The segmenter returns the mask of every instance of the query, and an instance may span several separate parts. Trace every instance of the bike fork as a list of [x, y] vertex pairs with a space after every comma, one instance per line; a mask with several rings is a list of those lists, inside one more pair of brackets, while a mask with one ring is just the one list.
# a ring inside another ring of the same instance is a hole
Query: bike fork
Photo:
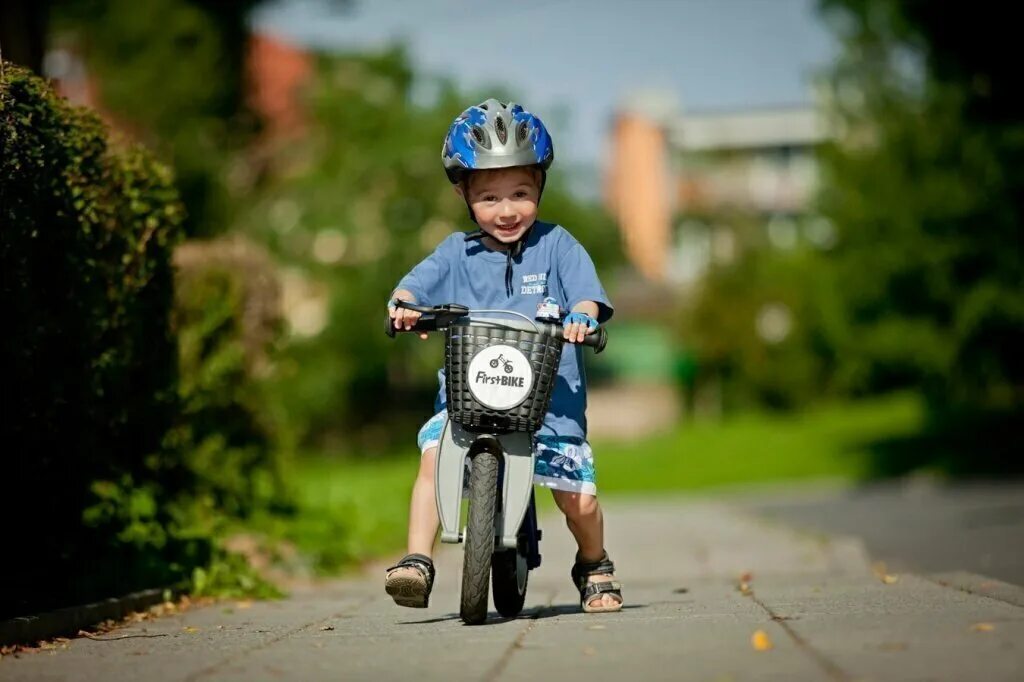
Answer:
[[[520, 529], [532, 503], [534, 461], [531, 435], [519, 432], [497, 436], [483, 436], [466, 431], [460, 424], [447, 420], [439, 443], [435, 474], [435, 492], [441, 527], [441, 541], [447, 543], [461, 542], [460, 511], [463, 486], [465, 458], [479, 437], [493, 439], [498, 450], [505, 452], [500, 501], [500, 519], [495, 524], [499, 547], [517, 549]], [[536, 528], [535, 514], [532, 521]]]

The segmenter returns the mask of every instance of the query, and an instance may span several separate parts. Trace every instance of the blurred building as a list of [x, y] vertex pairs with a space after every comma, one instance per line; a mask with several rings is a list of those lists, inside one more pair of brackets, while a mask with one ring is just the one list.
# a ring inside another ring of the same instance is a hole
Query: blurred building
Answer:
[[[278, 37], [264, 33], [254, 33], [250, 38], [246, 53], [246, 103], [260, 118], [264, 127], [264, 141], [286, 139], [302, 134], [305, 130], [300, 90], [312, 76], [313, 54]], [[73, 45], [60, 45], [48, 51], [43, 60], [43, 73], [52, 80], [58, 93], [73, 104], [93, 108], [110, 124], [126, 132], [132, 132], [129, 125], [104, 109], [95, 75], [90, 72], [84, 59]]]
[[730, 262], [741, 249], [763, 244], [786, 249], [804, 238], [825, 246], [832, 237], [829, 226], [811, 214], [810, 205], [816, 184], [815, 146], [827, 138], [822, 118], [813, 107], [802, 107], [683, 115], [663, 105], [650, 106], [650, 96], [643, 96], [620, 111], [613, 127], [606, 202], [619, 221], [631, 263], [650, 281], [684, 288], [697, 282], [712, 262]]
[[309, 52], [277, 37], [267, 34], [255, 33], [250, 38], [246, 65], [248, 82], [247, 103], [260, 117], [264, 124], [264, 136], [274, 139], [285, 139], [300, 135], [306, 130], [300, 91], [312, 75], [313, 57]]
[[[817, 179], [814, 148], [827, 138], [822, 119], [812, 106], [699, 114], [682, 113], [669, 93], [640, 92], [620, 106], [612, 128], [605, 191], [606, 204], [620, 226], [627, 255], [637, 274], [618, 278], [616, 296], [619, 306], [615, 334], [629, 351], [620, 358], [611, 352], [605, 361], [617, 384], [607, 390], [592, 391], [590, 410], [601, 436], [630, 435], [671, 427], [682, 411], [717, 413], [722, 407], [715, 391], [694, 394], [695, 359], [664, 326], [677, 301], [690, 299], [711, 267], [730, 265], [746, 249], [769, 248], [790, 249], [805, 241], [826, 248], [834, 238], [830, 225], [811, 210]], [[778, 311], [769, 310], [757, 319], [757, 329], [771, 327]]]

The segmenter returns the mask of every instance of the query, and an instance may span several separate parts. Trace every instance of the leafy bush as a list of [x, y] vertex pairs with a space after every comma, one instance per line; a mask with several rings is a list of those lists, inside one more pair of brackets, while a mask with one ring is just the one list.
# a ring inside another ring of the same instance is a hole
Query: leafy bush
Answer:
[[180, 238], [183, 213], [170, 171], [139, 147], [113, 140], [97, 116], [56, 97], [44, 81], [6, 63], [0, 91], [0, 208], [2, 219], [2, 302], [11, 319], [3, 337], [3, 375], [10, 386], [2, 432], [7, 454], [2, 503], [9, 530], [0, 594], [0, 616], [14, 615], [191, 579], [200, 592], [222, 589], [267, 594], [267, 589], [213, 542], [229, 517], [244, 517], [257, 508], [280, 509], [285, 500], [269, 403], [262, 400], [257, 377], [271, 366], [268, 354], [278, 331], [278, 296], [273, 264], [263, 251], [237, 240], [182, 246], [177, 253], [177, 287], [172, 272], [172, 253]]
[[[10, 320], [2, 339], [3, 375], [10, 392], [5, 403], [3, 438], [7, 454], [3, 518], [13, 521], [7, 543], [15, 560], [5, 561], [1, 613], [8, 615], [28, 604], [42, 604], [95, 595], [127, 582], [124, 573], [141, 568], [158, 570], [160, 580], [173, 577], [172, 564], [204, 554], [186, 541], [177, 544], [136, 524], [165, 526], [169, 519], [159, 504], [176, 472], [177, 462], [163, 452], [162, 440], [177, 410], [175, 346], [168, 319], [172, 298], [171, 249], [178, 239], [183, 212], [172, 184], [172, 173], [139, 147], [112, 142], [99, 118], [56, 97], [44, 81], [19, 68], [4, 63], [0, 94], [0, 186], [2, 305]], [[129, 490], [127, 508], [134, 521], [117, 529], [133, 536], [114, 541], [123, 551], [111, 553], [102, 548], [118, 536], [104, 525], [119, 515], [102, 513], [83, 520], [82, 510], [117, 497], [116, 490]], [[91, 568], [77, 579], [65, 573], [71, 565]]]
[[287, 448], [273, 415], [272, 403], [259, 378], [271, 372], [270, 352], [280, 329], [279, 285], [270, 256], [256, 245], [237, 237], [205, 242], [188, 242], [177, 249], [174, 258], [177, 274], [173, 320], [179, 343], [181, 420], [174, 434], [177, 449], [184, 454], [185, 465], [193, 476], [189, 491], [230, 516], [246, 517], [259, 507], [281, 507], [287, 505], [280, 458]]

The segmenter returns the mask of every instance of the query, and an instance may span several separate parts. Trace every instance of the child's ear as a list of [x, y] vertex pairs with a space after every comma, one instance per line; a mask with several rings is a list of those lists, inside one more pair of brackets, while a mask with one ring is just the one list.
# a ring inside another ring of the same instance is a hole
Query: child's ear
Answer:
[[465, 200], [466, 198], [465, 192], [461, 184], [453, 185], [454, 190], [459, 197]]

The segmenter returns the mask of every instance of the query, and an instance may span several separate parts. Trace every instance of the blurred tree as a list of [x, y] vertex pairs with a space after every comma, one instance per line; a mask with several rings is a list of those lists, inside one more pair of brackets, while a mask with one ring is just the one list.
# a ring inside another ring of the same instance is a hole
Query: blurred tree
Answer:
[[208, 235], [223, 232], [229, 220], [226, 180], [229, 154], [241, 148], [258, 126], [245, 104], [244, 61], [248, 33], [247, 16], [257, 0], [153, 0], [144, 4], [127, 0], [52, 0], [53, 27], [63, 42], [82, 54], [99, 90], [102, 108], [122, 126], [172, 164], [187, 212], [186, 232], [191, 235]]
[[696, 378], [701, 389], [711, 387], [720, 396], [721, 408], [727, 411], [758, 406], [780, 409], [801, 408], [833, 390], [834, 359], [829, 336], [836, 331], [835, 311], [839, 294], [834, 275], [823, 263], [819, 253], [810, 246], [789, 252], [780, 252], [765, 248], [748, 250], [733, 266], [713, 268], [704, 280], [700, 294], [684, 310], [681, 336], [689, 349], [700, 357], [700, 371]]
[[[383, 333], [386, 298], [401, 277], [454, 230], [471, 228], [464, 203], [453, 193], [440, 163], [441, 140], [453, 118], [469, 104], [486, 99], [486, 95], [462, 95], [451, 84], [437, 83], [430, 97], [411, 98], [414, 76], [406, 54], [398, 48], [380, 54], [361, 56], [321, 56], [305, 97], [310, 120], [308, 135], [278, 151], [273, 173], [255, 191], [237, 225], [266, 239], [286, 265], [283, 298], [292, 338], [278, 368], [281, 400], [292, 412], [297, 437], [307, 445], [324, 445], [342, 438], [362, 438], [378, 450], [392, 439], [409, 440], [409, 432], [395, 427], [404, 410], [412, 426], [430, 413], [442, 352], [439, 346], [426, 347], [408, 337], [392, 342]], [[613, 225], [604, 215], [571, 199], [562, 188], [557, 163], [541, 206], [542, 218], [566, 224], [602, 260], [617, 244]]]
[[831, 95], [839, 139], [824, 156], [822, 209], [836, 224], [841, 238], [834, 258], [842, 282], [850, 335], [836, 340], [846, 382], [852, 389], [877, 390], [906, 385], [922, 386], [939, 421], [952, 411], [1020, 412], [1024, 402], [1024, 266], [1021, 239], [1024, 228], [1024, 97], [1010, 46], [1015, 44], [1017, 29], [1008, 9], [990, 2], [952, 7], [917, 0], [825, 0], [822, 5], [843, 39], [845, 48], [834, 70]]

